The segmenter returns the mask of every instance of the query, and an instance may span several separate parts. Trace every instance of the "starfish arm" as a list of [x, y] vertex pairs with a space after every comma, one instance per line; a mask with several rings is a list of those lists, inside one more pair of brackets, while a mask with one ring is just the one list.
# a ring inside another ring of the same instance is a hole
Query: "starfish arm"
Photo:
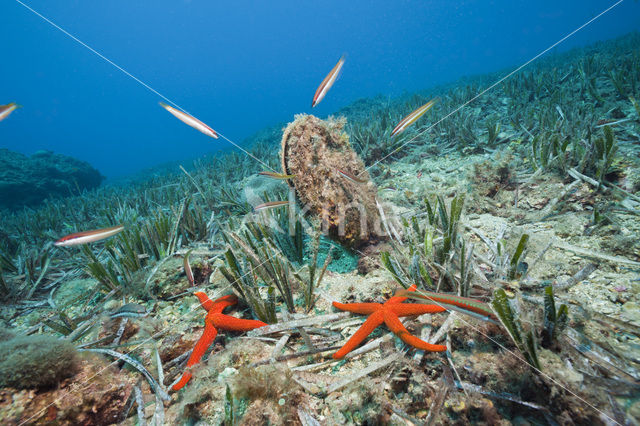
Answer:
[[194, 347], [191, 355], [185, 366], [190, 367], [198, 363], [201, 359], [206, 351], [213, 342], [218, 332], [213, 323], [209, 321], [205, 321], [205, 328], [203, 334]]
[[[400, 303], [406, 300], [407, 298], [408, 297], [395, 296], [390, 297], [385, 303], [385, 305], [391, 304], [395, 304]], [[408, 288], [407, 291], [415, 291], [417, 287], [414, 283], [413, 285]]]
[[362, 325], [351, 337], [337, 352], [333, 354], [333, 359], [341, 359], [348, 353], [354, 349], [380, 325], [383, 321], [382, 311], [378, 310], [369, 316], [365, 322]]
[[238, 302], [238, 298], [234, 294], [230, 294], [219, 298], [214, 301], [212, 307], [211, 312], [217, 313], [221, 313], [226, 307], [236, 304]]
[[333, 306], [338, 309], [364, 315], [369, 315], [380, 309], [383, 305], [379, 303], [353, 303], [345, 304], [337, 302], [332, 302]]
[[208, 321], [205, 321], [205, 328], [203, 334], [196, 344], [186, 365], [187, 369], [183, 374], [179, 382], [176, 383], [172, 388], [173, 391], [177, 391], [184, 387], [191, 378], [192, 374], [188, 368], [198, 363], [217, 335], [217, 331], [212, 322]]
[[203, 292], [195, 292], [194, 294], [199, 300], [201, 304], [201, 305], [207, 312], [211, 310], [211, 309], [214, 305], [214, 302], [210, 300], [208, 296]]
[[184, 387], [189, 381], [192, 377], [192, 373], [188, 370], [183, 373], [183, 374], [178, 382], [172, 386], [171, 390], [174, 391], [178, 391]]
[[388, 328], [402, 340], [407, 344], [421, 350], [433, 352], [439, 352], [446, 351], [446, 346], [431, 344], [420, 339], [410, 334], [408, 330], [403, 325], [395, 314], [391, 310], [385, 309], [383, 312], [384, 321]]
[[392, 304], [394, 305], [384, 307], [387, 309], [391, 310], [396, 316], [400, 317], [416, 315], [420, 315], [428, 313], [437, 313], [442, 312], [446, 310], [445, 308], [434, 304]]
[[259, 320], [255, 320], [241, 319], [226, 315], [222, 314], [213, 314], [211, 319], [216, 327], [224, 330], [235, 331], [247, 331], [267, 325], [267, 324]]

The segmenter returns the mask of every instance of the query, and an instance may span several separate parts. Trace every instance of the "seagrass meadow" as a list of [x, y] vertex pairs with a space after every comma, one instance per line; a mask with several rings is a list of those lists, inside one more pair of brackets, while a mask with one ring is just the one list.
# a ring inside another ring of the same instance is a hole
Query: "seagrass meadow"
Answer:
[[[267, 127], [241, 144], [264, 165], [239, 151], [222, 152], [149, 171], [128, 180], [16, 210], [2, 210], [0, 226], [0, 421], [4, 424], [302, 424], [639, 424], [640, 416], [640, 34], [634, 34], [542, 58], [483, 94], [484, 89], [512, 70], [474, 76], [399, 97], [363, 98], [334, 113], [327, 125], [341, 128], [342, 157], [367, 170], [349, 179], [330, 178], [328, 184], [305, 183], [305, 204], [324, 193], [347, 199], [366, 184], [369, 207], [382, 222], [380, 237], [356, 245], [342, 243], [323, 232], [321, 207], [299, 214], [301, 184], [257, 174], [295, 163], [299, 175], [308, 163], [279, 157], [286, 122]], [[363, 307], [366, 303], [369, 315], [410, 312], [404, 305], [435, 305], [441, 309], [402, 318], [403, 332], [387, 317], [354, 349], [335, 360], [333, 356], [364, 323]], [[124, 224], [124, 231], [102, 243], [58, 248], [52, 243], [64, 234]], [[395, 125], [406, 115], [435, 97], [440, 100], [422, 119], [395, 138], [390, 136]], [[446, 351], [423, 351], [407, 343], [407, 333]], [[331, 302], [360, 306], [356, 314], [334, 308]], [[288, 207], [253, 208], [288, 199]], [[228, 316], [256, 321], [253, 326], [236, 324]], [[174, 386], [187, 370], [187, 385]], [[303, 118], [322, 129], [321, 119]], [[195, 292], [203, 292], [211, 301], [196, 298]]]

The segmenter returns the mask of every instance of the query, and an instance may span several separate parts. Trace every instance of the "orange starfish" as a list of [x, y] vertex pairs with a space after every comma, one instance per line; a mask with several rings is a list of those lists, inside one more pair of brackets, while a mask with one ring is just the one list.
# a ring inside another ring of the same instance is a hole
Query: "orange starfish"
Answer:
[[[408, 297], [393, 296], [384, 303], [356, 303], [344, 304], [333, 301], [333, 306], [341, 310], [361, 314], [370, 315], [367, 319], [351, 338], [333, 355], [333, 359], [340, 359], [355, 348], [371, 333], [384, 322], [391, 331], [407, 344], [422, 350], [436, 352], [445, 351], [447, 346], [431, 344], [420, 339], [410, 334], [400, 321], [399, 317], [442, 312], [447, 310], [441, 306], [430, 304], [402, 304]], [[417, 286], [413, 285], [407, 291], [415, 291]]]
[[181, 378], [171, 389], [177, 391], [184, 387], [193, 375], [189, 369], [200, 361], [202, 357], [208, 348], [214, 341], [219, 329], [231, 331], [247, 331], [267, 325], [266, 323], [256, 320], [249, 320], [236, 318], [221, 313], [227, 307], [236, 304], [238, 300], [235, 295], [228, 295], [212, 301], [202, 292], [195, 292], [194, 294], [200, 301], [203, 308], [208, 312], [205, 319], [205, 328], [202, 336], [195, 345], [192, 353], [186, 365], [187, 369], [183, 374]]

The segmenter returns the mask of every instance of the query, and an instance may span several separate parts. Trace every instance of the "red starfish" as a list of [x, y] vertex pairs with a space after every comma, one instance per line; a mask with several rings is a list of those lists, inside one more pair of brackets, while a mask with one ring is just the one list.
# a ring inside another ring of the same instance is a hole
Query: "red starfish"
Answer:
[[[411, 335], [400, 321], [399, 317], [441, 312], [447, 310], [441, 306], [430, 304], [400, 304], [408, 298], [397, 296], [393, 296], [384, 303], [356, 303], [344, 304], [333, 301], [333, 306], [341, 310], [369, 315], [367, 319], [351, 338], [333, 355], [333, 359], [340, 359], [355, 348], [373, 331], [384, 322], [391, 331], [407, 344], [422, 350], [436, 352], [445, 351], [447, 346], [431, 344]], [[407, 291], [415, 291], [417, 286], [413, 285]]]
[[235, 295], [227, 295], [213, 301], [211, 301], [204, 292], [195, 292], [194, 295], [199, 299], [202, 306], [208, 312], [205, 319], [205, 328], [202, 336], [195, 345], [192, 353], [186, 365], [187, 369], [183, 374], [181, 378], [171, 389], [174, 391], [180, 390], [191, 379], [192, 375], [189, 368], [198, 363], [208, 348], [214, 341], [219, 329], [231, 331], [247, 331], [267, 325], [266, 323], [256, 320], [249, 320], [236, 318], [221, 313], [227, 307], [236, 304], [238, 300]]

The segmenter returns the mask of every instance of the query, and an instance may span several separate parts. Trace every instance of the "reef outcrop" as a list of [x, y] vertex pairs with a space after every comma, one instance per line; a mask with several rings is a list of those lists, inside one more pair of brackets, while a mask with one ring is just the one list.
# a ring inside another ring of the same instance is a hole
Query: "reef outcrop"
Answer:
[[26, 388], [28, 389], [0, 388], [0, 424], [11, 425], [25, 424], [40, 425], [50, 424], [61, 425], [109, 425], [123, 422], [128, 414], [127, 403], [132, 395], [137, 379], [134, 373], [129, 372], [125, 369], [120, 370], [107, 360], [86, 353], [82, 358], [78, 367], [78, 372], [73, 376], [63, 380], [58, 385], [48, 389]]
[[343, 118], [330, 118], [324, 121], [314, 116], [301, 114], [296, 116], [295, 120], [286, 127], [282, 138], [281, 157], [283, 173], [296, 176], [286, 182], [294, 188], [302, 209], [320, 220], [323, 231], [332, 238], [349, 247], [356, 247], [379, 240], [383, 235], [376, 201], [377, 191], [362, 161], [350, 145], [348, 135], [342, 130], [347, 121]]
[[38, 151], [30, 157], [7, 149], [0, 149], [0, 207], [12, 210], [26, 206], [36, 206], [48, 198], [57, 198], [72, 195], [77, 195], [82, 191], [98, 187], [104, 178], [98, 171], [86, 162], [67, 156], [47, 151]]

